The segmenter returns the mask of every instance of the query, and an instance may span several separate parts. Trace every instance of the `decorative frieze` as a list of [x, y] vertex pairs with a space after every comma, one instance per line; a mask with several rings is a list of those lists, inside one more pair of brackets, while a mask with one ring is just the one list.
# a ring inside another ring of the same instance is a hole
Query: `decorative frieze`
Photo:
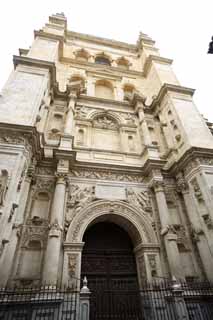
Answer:
[[96, 179], [114, 181], [125, 181], [130, 182], [139, 183], [143, 182], [144, 178], [139, 174], [130, 174], [115, 172], [108, 170], [97, 170], [93, 169], [89, 170], [79, 169], [73, 169], [72, 171], [71, 169], [70, 176], [72, 177], [90, 179]]

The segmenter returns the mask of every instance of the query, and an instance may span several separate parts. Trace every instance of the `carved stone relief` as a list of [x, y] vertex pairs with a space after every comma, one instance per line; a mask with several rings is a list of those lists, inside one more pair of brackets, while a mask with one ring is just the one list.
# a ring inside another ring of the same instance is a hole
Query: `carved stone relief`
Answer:
[[51, 192], [53, 192], [55, 184], [55, 179], [50, 178], [52, 179], [47, 178], [49, 179], [45, 179], [38, 177], [36, 179], [36, 183], [34, 187], [33, 187], [35, 191], [41, 190], [45, 190]]
[[200, 202], [204, 201], [202, 193], [199, 185], [197, 181], [197, 179], [193, 179], [191, 182], [193, 188], [194, 194], [198, 201], [199, 202]]
[[82, 120], [86, 119], [88, 112], [89, 112], [89, 108], [88, 108], [84, 106], [76, 106], [75, 109], [75, 119], [79, 119]]
[[117, 130], [118, 126], [117, 122], [113, 119], [109, 117], [106, 115], [101, 115], [97, 117], [93, 120], [93, 126], [99, 128], [108, 129], [112, 129]]
[[[75, 218], [71, 222], [67, 236], [68, 241], [71, 242], [81, 241], [80, 236], [81, 231], [82, 233], [82, 227], [87, 220], [88, 222], [90, 218], [97, 215], [99, 216], [107, 214], [115, 215], [115, 217], [121, 217], [125, 218], [131, 229], [129, 231], [135, 239], [135, 243], [143, 241], [146, 243], [151, 242], [156, 243], [156, 237], [153, 229], [149, 220], [142, 215], [136, 210], [121, 202], [117, 201], [114, 202], [101, 200], [96, 202], [93, 204], [88, 204], [83, 210], [79, 210], [78, 215], [75, 215]], [[131, 219], [134, 221], [135, 225], [128, 221]], [[136, 231], [137, 228], [141, 230]]]
[[95, 190], [93, 186], [81, 187], [77, 186], [79, 185], [70, 184], [69, 187], [68, 197], [67, 202], [67, 209], [65, 221], [65, 235], [71, 221], [76, 215], [82, 209], [89, 203], [95, 200]]
[[96, 179], [114, 181], [123, 181], [139, 183], [143, 182], [144, 178], [139, 174], [129, 174], [123, 173], [113, 172], [109, 170], [88, 170], [80, 169], [82, 170], [77, 169], [73, 169], [72, 171], [71, 169], [70, 176], [73, 177], [91, 179]]
[[1, 130], [0, 133], [0, 143], [6, 144], [23, 145], [24, 145], [27, 151], [31, 154], [32, 154], [32, 149], [33, 143], [32, 136], [28, 134], [24, 134], [21, 132], [14, 132], [3, 130]]
[[41, 241], [42, 245], [42, 248], [46, 246], [46, 244], [48, 236], [48, 228], [49, 224], [47, 220], [42, 219], [38, 217], [28, 218], [25, 225], [23, 225], [22, 232], [21, 241], [21, 245], [22, 247], [26, 247], [29, 241], [33, 239]]
[[145, 191], [137, 191], [133, 188], [127, 188], [127, 198], [130, 203], [134, 206], [141, 208], [146, 212], [151, 213], [152, 211], [151, 205], [149, 192], [145, 190]]
[[157, 268], [156, 255], [154, 254], [148, 254], [147, 256], [148, 258], [149, 266], [151, 273], [152, 277], [154, 277], [158, 275]]
[[78, 254], [72, 253], [68, 253], [68, 273], [70, 278], [75, 278], [77, 269], [77, 262]]

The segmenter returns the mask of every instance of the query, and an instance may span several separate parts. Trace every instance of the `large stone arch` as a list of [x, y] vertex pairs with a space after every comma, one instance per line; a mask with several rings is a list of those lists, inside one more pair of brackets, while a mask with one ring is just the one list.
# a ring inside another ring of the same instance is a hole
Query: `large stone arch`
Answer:
[[136, 247], [140, 244], [157, 244], [157, 239], [154, 231], [151, 225], [150, 221], [144, 212], [124, 202], [120, 201], [114, 201], [98, 200], [100, 201], [91, 202], [87, 207], [82, 209], [72, 220], [67, 233], [66, 242], [69, 243], [81, 243], [83, 238], [84, 233], [89, 226], [99, 221], [108, 221], [113, 222], [121, 226], [127, 231], [131, 238], [135, 247]]

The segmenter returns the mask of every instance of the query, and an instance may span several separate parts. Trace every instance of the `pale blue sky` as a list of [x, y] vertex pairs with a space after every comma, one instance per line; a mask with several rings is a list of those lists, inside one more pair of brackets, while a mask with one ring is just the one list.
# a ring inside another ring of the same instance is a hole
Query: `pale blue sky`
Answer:
[[141, 0], [134, 0], [130, 1], [114, 0], [101, 1], [95, 0], [62, 0], [58, 1], [40, 0], [34, 1], [24, 0], [16, 1], [8, 0], [1, 3], [0, 9], [1, 62], [0, 67], [0, 88], [4, 85], [13, 67], [12, 62], [12, 54], [18, 54], [18, 48], [28, 48], [33, 40], [33, 30], [41, 29], [48, 20], [48, 16], [57, 12], [64, 12], [67, 17], [69, 30], [77, 31], [132, 43], [136, 42], [140, 30], [146, 33], [156, 41], [156, 45], [160, 50], [161, 55], [174, 60], [173, 68], [182, 85], [196, 89], [194, 100], [200, 112], [213, 121], [213, 55], [207, 55], [208, 44], [213, 33], [213, 0], [207, 0]]

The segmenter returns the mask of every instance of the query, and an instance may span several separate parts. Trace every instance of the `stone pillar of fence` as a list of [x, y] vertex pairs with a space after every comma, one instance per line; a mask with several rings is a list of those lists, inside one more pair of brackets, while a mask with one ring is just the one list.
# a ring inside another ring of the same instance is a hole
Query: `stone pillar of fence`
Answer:
[[189, 320], [189, 318], [187, 308], [185, 303], [184, 296], [183, 297], [184, 292], [182, 288], [181, 289], [181, 284], [180, 284], [177, 282], [175, 280], [172, 286], [173, 303], [175, 314], [178, 320]]
[[87, 281], [86, 277], [84, 277], [83, 284], [83, 286], [81, 290], [80, 291], [80, 316], [79, 320], [89, 320], [90, 306], [90, 295], [91, 293], [87, 286]]

